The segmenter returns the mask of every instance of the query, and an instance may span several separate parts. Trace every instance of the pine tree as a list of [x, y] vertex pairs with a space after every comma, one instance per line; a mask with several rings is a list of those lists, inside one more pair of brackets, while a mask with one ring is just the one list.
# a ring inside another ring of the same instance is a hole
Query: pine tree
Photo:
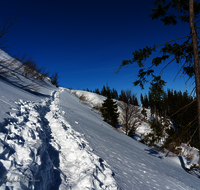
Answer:
[[121, 90], [121, 93], [119, 97], [119, 100], [124, 102], [125, 103], [129, 103], [129, 101], [126, 95], [126, 92], [123, 90]]
[[137, 96], [136, 98], [134, 94], [132, 97], [133, 102], [132, 105], [139, 106]]
[[118, 93], [116, 89], [115, 91], [114, 87], [111, 92], [111, 96], [112, 98], [117, 100], [118, 98]]
[[149, 101], [146, 93], [145, 93], [143, 101], [143, 107], [147, 108], [148, 110], [149, 105]]
[[164, 91], [163, 100], [161, 111], [162, 113], [160, 114], [166, 118], [167, 116], [168, 107], [169, 101], [168, 103], [167, 93], [165, 92]]
[[101, 91], [101, 95], [104, 96], [106, 96], [106, 88], [104, 84], [103, 87]]
[[[140, 85], [142, 89], [147, 81], [146, 78], [155, 71], [151, 68], [154, 66], [157, 66], [161, 64], [166, 63], [163, 67], [162, 72], [169, 65], [174, 62], [178, 64], [183, 60], [182, 66], [180, 70], [184, 70], [184, 74], [187, 74], [189, 78], [193, 78], [195, 81], [195, 85], [197, 101], [198, 118], [199, 136], [199, 148], [200, 146], [200, 77], [199, 54], [199, 48], [198, 44], [199, 37], [196, 29], [200, 29], [200, 26], [198, 26], [199, 22], [197, 19], [200, 13], [200, 3], [196, 0], [171, 0], [167, 1], [163, 0], [156, 0], [154, 4], [158, 7], [152, 9], [152, 13], [149, 15], [153, 19], [160, 19], [166, 25], [175, 25], [179, 22], [183, 22], [187, 24], [189, 29], [188, 35], [175, 39], [169, 41], [156, 46], [149, 47], [147, 46], [142, 49], [136, 50], [132, 53], [133, 57], [131, 60], [123, 60], [122, 64], [119, 69], [119, 70], [124, 66], [137, 62], [140, 68], [138, 76], [139, 79], [134, 82], [134, 85]], [[147, 60], [153, 52], [160, 48], [161, 56], [158, 56], [152, 59], [152, 65], [146, 69], [143, 63]], [[200, 154], [199, 156], [199, 168], [200, 166]], [[168, 64], [165, 62], [169, 60]], [[179, 43], [176, 42], [180, 39]]]
[[100, 92], [98, 88], [94, 90], [94, 93], [99, 94], [100, 96]]
[[106, 101], [105, 99], [103, 105], [102, 103], [102, 108], [100, 109], [102, 116], [104, 119], [104, 121], [111, 125], [111, 126], [116, 127], [116, 126], [118, 123], [118, 116], [119, 118], [118, 108], [116, 102], [115, 103], [111, 97], [111, 95], [109, 92]]
[[151, 99], [153, 105], [154, 105], [151, 110], [151, 113], [154, 114], [155, 114], [156, 123], [158, 123], [158, 115], [161, 116], [161, 111], [164, 99], [164, 93], [163, 86], [164, 86], [166, 82], [162, 80], [160, 76], [158, 76], [152, 75], [154, 79], [153, 79], [151, 83], [150, 83], [151, 85], [149, 89], [150, 89]]
[[154, 106], [152, 99], [152, 97], [150, 91], [148, 93], [149, 106], [150, 110], [152, 110]]
[[109, 85], [108, 87], [108, 82], [106, 85], [106, 97], [111, 96], [112, 99], [112, 95]]
[[[155, 115], [155, 122], [153, 121], [149, 122], [150, 124], [150, 128], [153, 130], [145, 137], [145, 141], [149, 143], [147, 144], [150, 146], [155, 146], [155, 142], [156, 143], [160, 142], [162, 137], [164, 137], [164, 129], [168, 126], [164, 126], [167, 123], [162, 121], [161, 116], [162, 111], [161, 110], [163, 107], [164, 97], [164, 93], [163, 86], [165, 85], [165, 81], [162, 80], [160, 76], [158, 76], [152, 75], [154, 79], [152, 80], [151, 85], [149, 89], [150, 89], [151, 103], [153, 105], [150, 113]], [[160, 121], [158, 121], [158, 116], [160, 116]], [[164, 125], [163, 124], [164, 122]]]

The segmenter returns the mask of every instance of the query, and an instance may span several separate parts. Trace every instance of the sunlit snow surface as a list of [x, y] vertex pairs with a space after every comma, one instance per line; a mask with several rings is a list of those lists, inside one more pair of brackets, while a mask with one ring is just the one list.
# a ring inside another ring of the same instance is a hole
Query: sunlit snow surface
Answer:
[[[63, 88], [56, 88], [48, 83], [41, 89], [40, 93], [33, 93], [22, 90], [5, 80], [0, 78], [0, 152], [0, 190], [14, 189], [23, 190], [29, 189], [42, 190], [72, 189], [83, 190], [105, 189], [110, 190], [118, 189], [131, 190], [139, 189], [143, 190], [156, 189], [200, 189], [200, 180], [195, 176], [188, 173], [183, 169], [184, 161], [182, 157], [172, 158], [164, 158], [162, 154], [155, 151], [149, 148], [135, 140], [113, 130], [111, 126], [104, 122], [101, 116], [97, 113], [91, 110], [90, 106], [82, 104], [71, 92]], [[105, 98], [99, 96], [102, 102]]]

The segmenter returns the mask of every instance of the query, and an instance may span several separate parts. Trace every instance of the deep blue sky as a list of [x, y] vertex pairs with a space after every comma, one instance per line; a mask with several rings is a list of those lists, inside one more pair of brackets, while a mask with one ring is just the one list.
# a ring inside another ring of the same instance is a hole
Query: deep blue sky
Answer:
[[[107, 82], [110, 87], [118, 90], [130, 88], [139, 96], [141, 92], [143, 93], [148, 91], [149, 85], [145, 85], [145, 90], [141, 91], [140, 87], [133, 87], [133, 83], [137, 77], [138, 69], [137, 64], [125, 67], [117, 74], [113, 74], [119, 67], [123, 59], [132, 59], [132, 52], [136, 49], [159, 44], [177, 37], [188, 35], [189, 30], [189, 26], [182, 24], [175, 26], [164, 26], [160, 21], [152, 20], [148, 17], [154, 5], [152, 0], [145, 0], [141, 1], [135, 0], [59, 0], [55, 1], [49, 0], [36, 0], [32, 1], [26, 0], [7, 0], [0, 2], [1, 11], [3, 14], [1, 21], [6, 16], [15, 15], [21, 12], [23, 13], [18, 22], [15, 29], [4, 37], [9, 40], [8, 44], [16, 43], [9, 49], [9, 53], [13, 55], [18, 53], [31, 55], [39, 65], [44, 66], [52, 72], [58, 71], [60, 78], [59, 80], [60, 86], [77, 89], [84, 89], [88, 88], [92, 90], [96, 88], [101, 89]], [[163, 79], [167, 81], [166, 88], [170, 88], [178, 90], [191, 90], [189, 85], [184, 85], [184, 79], [179, 77], [174, 83], [173, 80], [179, 67], [174, 63], [163, 73]], [[159, 74], [160, 68], [158, 68], [156, 74]], [[147, 61], [147, 67], [151, 62]]]

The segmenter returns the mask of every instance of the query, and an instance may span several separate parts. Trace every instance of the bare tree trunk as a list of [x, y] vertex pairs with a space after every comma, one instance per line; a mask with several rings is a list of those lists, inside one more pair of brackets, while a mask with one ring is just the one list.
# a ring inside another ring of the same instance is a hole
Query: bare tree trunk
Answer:
[[156, 106], [154, 106], [155, 112], [156, 125], [157, 123], [158, 125], [158, 118]]
[[[199, 144], [200, 142], [200, 74], [199, 61], [198, 48], [197, 35], [196, 28], [194, 20], [194, 9], [193, 0], [189, 0], [189, 12], [190, 18], [189, 23], [190, 21], [190, 27], [192, 36], [193, 50], [194, 59], [195, 77], [196, 91], [197, 101], [198, 117], [199, 135]], [[200, 166], [200, 154], [199, 156], [199, 168]]]

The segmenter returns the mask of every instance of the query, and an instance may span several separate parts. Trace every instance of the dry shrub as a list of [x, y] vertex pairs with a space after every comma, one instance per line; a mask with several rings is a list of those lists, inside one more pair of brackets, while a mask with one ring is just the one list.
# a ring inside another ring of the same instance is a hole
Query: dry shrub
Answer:
[[[16, 57], [18, 58], [5, 58], [0, 60], [0, 76], [1, 76], [7, 79], [14, 84], [23, 89], [28, 90], [35, 91], [39, 91], [39, 87], [44, 85], [44, 80], [49, 74], [50, 73], [45, 71], [45, 67], [38, 67], [36, 63], [31, 57], [27, 58], [26, 59], [26, 55], [23, 55], [22, 58]], [[25, 83], [24, 78], [24, 77], [28, 79]]]
[[0, 76], [8, 80], [20, 88], [24, 89], [25, 90], [29, 90], [37, 92], [39, 89], [39, 84], [34, 83], [35, 79], [33, 78], [29, 78], [28, 83], [26, 83], [24, 82], [23, 73], [23, 64], [22, 64], [15, 59], [13, 58], [8, 58], [6, 59], [0, 60]]
[[[12, 83], [19, 87], [24, 89], [33, 91], [37, 91], [39, 86], [42, 86], [41, 82], [44, 82], [45, 76], [46, 78], [49, 73], [50, 72], [46, 72], [44, 67], [39, 68], [36, 63], [35, 63], [31, 57], [26, 59], [25, 61], [21, 60], [27, 58], [25, 54], [20, 61], [19, 56], [18, 58], [14, 58], [5, 56], [1, 57], [0, 64], [0, 77], [2, 77], [8, 80]], [[14, 29], [17, 21], [21, 14], [17, 14], [19, 15], [8, 17], [7, 16], [6, 20], [2, 21], [0, 25], [0, 54], [4, 54], [2, 50], [6, 50], [8, 47], [4, 44], [7, 42], [3, 40], [4, 35], [8, 33]], [[28, 85], [27, 82], [24, 82], [24, 77], [28, 78]], [[2, 16], [1, 13], [0, 16]]]
[[77, 91], [71, 90], [69, 91], [77, 97], [76, 92]]
[[174, 152], [176, 145], [175, 144], [177, 143], [173, 142], [168, 146], [168, 150], [172, 152]]
[[72, 95], [73, 94], [82, 101], [87, 101], [87, 99], [85, 95], [83, 94], [79, 95], [76, 91], [72, 91]]
[[93, 105], [93, 100], [94, 102], [95, 98], [90, 98], [92, 99], [87, 99], [87, 101], [88, 103]]
[[174, 153], [178, 155], [181, 155], [182, 149], [183, 148], [178, 147], [180, 148], [175, 148]]
[[82, 101], [86, 101], [87, 99], [85, 95], [83, 94], [81, 94], [78, 98]]
[[50, 78], [51, 79], [51, 83], [57, 87], [58, 89], [59, 85], [58, 81], [59, 75], [58, 77], [58, 72], [55, 72], [55, 74], [54, 72]]
[[199, 179], [200, 177], [200, 169], [199, 165], [195, 164], [194, 163], [191, 167], [190, 165], [190, 168], [184, 168], [191, 173], [195, 174]]
[[164, 156], [167, 157], [170, 152], [178, 155], [181, 155], [182, 149], [183, 148], [178, 147], [179, 145], [177, 142], [173, 142], [169, 144], [167, 148], [168, 151], [166, 155]]
[[102, 106], [102, 104], [96, 104], [98, 105], [94, 105], [94, 106], [91, 110], [95, 112], [100, 113], [100, 110]]
[[117, 128], [113, 127], [112, 129], [117, 132], [119, 133], [123, 133], [122, 132], [120, 128]]
[[76, 91], [72, 90], [73, 91], [69, 91], [76, 96], [78, 99], [79, 97], [79, 96]]
[[187, 153], [186, 156], [187, 157], [189, 158], [191, 162], [192, 162], [195, 156], [195, 152], [193, 153]]
[[102, 104], [97, 104], [94, 106], [94, 110], [95, 108], [97, 111], [101, 111], [100, 110], [102, 106]]
[[9, 73], [11, 73], [11, 74], [15, 72], [15, 73], [19, 72], [19, 71], [22, 67], [22, 65], [20, 64], [17, 65], [17, 60], [16, 60], [13, 58], [8, 58], [4, 59], [1, 59], [0, 62], [0, 75], [6, 78], [9, 77]]
[[23, 65], [24, 66], [23, 69], [23, 73], [21, 74], [25, 75], [23, 76], [30, 79], [38, 80], [43, 82], [45, 78], [49, 75], [49, 72], [45, 71], [46, 70], [45, 67], [38, 67], [37, 63], [34, 61], [32, 57], [27, 57], [27, 55], [23, 55], [22, 58], [17, 58]]

